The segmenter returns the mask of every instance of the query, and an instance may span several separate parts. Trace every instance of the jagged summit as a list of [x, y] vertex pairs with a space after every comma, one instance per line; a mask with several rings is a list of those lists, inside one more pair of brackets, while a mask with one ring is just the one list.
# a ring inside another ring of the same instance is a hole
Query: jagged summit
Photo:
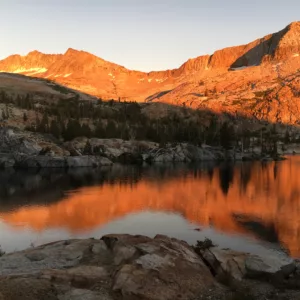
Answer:
[[[291, 53], [298, 51], [300, 46], [299, 38], [300, 34], [300, 21], [294, 21], [287, 26], [282, 30], [276, 33], [267, 35], [264, 37], [244, 45], [229, 47], [219, 50], [210, 55], [205, 55], [190, 59], [181, 65], [177, 70], [181, 69], [183, 71], [201, 71], [208, 68], [226, 68], [231, 66], [237, 66], [244, 62], [249, 66], [252, 65], [256, 65], [264, 61], [263, 57], [270, 55], [274, 58], [281, 59]], [[86, 55], [102, 61], [106, 61], [86, 51], [68, 48], [64, 54], [46, 54], [42, 53], [37, 50], [30, 51], [27, 55], [21, 56], [16, 54], [8, 57], [0, 62], [0, 66], [4, 64], [4, 62], [13, 58], [24, 58], [24, 61], [29, 58], [36, 57], [43, 57], [56, 56], [57, 60], [62, 56], [66, 57], [73, 56], [73, 57]], [[285, 53], [281, 53], [280, 48], [288, 49]]]
[[296, 30], [300, 30], [300, 21], [293, 21], [295, 22], [291, 22], [288, 26], [288, 27]]
[[72, 48], [68, 48], [64, 54], [64, 55], [77, 54], [81, 52], [83, 52], [83, 51]]

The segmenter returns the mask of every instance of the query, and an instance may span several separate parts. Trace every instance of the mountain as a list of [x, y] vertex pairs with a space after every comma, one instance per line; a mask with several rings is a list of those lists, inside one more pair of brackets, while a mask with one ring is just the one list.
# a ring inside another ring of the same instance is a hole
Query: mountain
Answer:
[[69, 49], [63, 54], [50, 55], [34, 51], [25, 56], [15, 55], [10, 56], [0, 62], [0, 71], [20, 74], [47, 79], [76, 90], [106, 99], [134, 100], [140, 102], [156, 101], [199, 108], [210, 109], [217, 112], [237, 113], [273, 122], [296, 124], [300, 116], [300, 22], [293, 22], [281, 31], [271, 34], [245, 45], [226, 48], [209, 55], [201, 56], [187, 61], [177, 69], [147, 73], [129, 70], [124, 67], [104, 60], [87, 52]]

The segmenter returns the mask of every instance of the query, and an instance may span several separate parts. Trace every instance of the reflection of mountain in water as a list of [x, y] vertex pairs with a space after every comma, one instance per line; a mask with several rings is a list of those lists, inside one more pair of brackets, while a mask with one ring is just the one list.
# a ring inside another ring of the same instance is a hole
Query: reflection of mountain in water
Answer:
[[187, 220], [208, 226], [211, 224], [218, 229], [225, 232], [250, 234], [258, 238], [274, 242], [279, 240], [295, 255], [300, 255], [300, 232], [299, 228], [300, 192], [300, 180], [298, 176], [300, 169], [300, 157], [295, 157], [284, 162], [263, 164], [259, 163], [247, 163], [235, 165], [221, 165], [214, 168], [210, 165], [201, 165], [193, 168], [183, 165], [165, 167], [161, 166], [140, 168], [115, 166], [111, 169], [105, 169], [101, 171], [89, 171], [79, 170], [74, 173], [66, 173], [54, 172], [23, 174], [18, 173], [8, 174], [0, 174], [0, 179], [3, 184], [0, 189], [0, 218], [5, 222], [12, 225], [25, 224], [35, 230], [43, 230], [47, 228], [65, 228], [74, 232], [93, 229], [128, 214], [145, 210], [162, 211], [168, 211], [182, 214]]
[[243, 215], [233, 215], [233, 217], [235, 217], [237, 222], [243, 227], [249, 230], [258, 238], [269, 242], [276, 243], [281, 242], [279, 241], [275, 226], [273, 223], [268, 224], [264, 224], [264, 221], [259, 219], [260, 218], [253, 218]]

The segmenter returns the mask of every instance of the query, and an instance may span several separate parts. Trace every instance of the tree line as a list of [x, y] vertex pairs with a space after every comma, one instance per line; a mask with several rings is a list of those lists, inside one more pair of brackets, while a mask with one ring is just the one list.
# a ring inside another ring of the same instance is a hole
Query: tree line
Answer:
[[[80, 136], [102, 138], [114, 138], [142, 140], [149, 140], [162, 144], [171, 143], [186, 142], [197, 145], [204, 143], [214, 146], [221, 146], [227, 149], [238, 147], [249, 149], [255, 145], [261, 146], [262, 151], [272, 153], [277, 149], [276, 143], [279, 139], [286, 143], [294, 141], [288, 129], [284, 137], [279, 135], [274, 125], [271, 130], [251, 131], [247, 128], [239, 131], [236, 126], [240, 121], [231, 117], [224, 121], [218, 116], [210, 112], [194, 111], [182, 107], [179, 114], [172, 112], [163, 117], [157, 118], [151, 118], [143, 112], [142, 105], [135, 102], [122, 102], [113, 100], [106, 102], [101, 100], [95, 101], [81, 101], [78, 96], [67, 99], [62, 99], [55, 101], [36, 101], [29, 95], [13, 97], [2, 91], [0, 95], [0, 103], [6, 104], [2, 112], [2, 119], [9, 118], [8, 105], [13, 105], [24, 110], [23, 120], [26, 125], [26, 130], [51, 134], [57, 138], [68, 141]], [[29, 110], [35, 114], [34, 120], [28, 118]]]

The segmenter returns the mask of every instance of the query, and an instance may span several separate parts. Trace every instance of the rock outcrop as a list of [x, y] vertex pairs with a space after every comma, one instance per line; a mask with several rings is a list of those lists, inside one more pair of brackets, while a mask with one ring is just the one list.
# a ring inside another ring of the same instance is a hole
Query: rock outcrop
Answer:
[[0, 168], [8, 168], [12, 167], [19, 168], [64, 168], [87, 167], [98, 167], [111, 165], [112, 163], [108, 158], [100, 156], [83, 155], [71, 156], [67, 150], [57, 144], [54, 140], [50, 140], [41, 135], [20, 131], [16, 131], [10, 128], [0, 128]]
[[207, 291], [215, 285], [214, 279], [208, 268], [188, 244], [184, 242], [158, 235], [153, 239], [142, 236], [116, 235], [108, 235], [101, 239], [75, 240], [57, 242], [20, 252], [5, 255], [0, 258], [0, 299], [10, 300], [27, 299], [33, 300], [50, 299], [79, 299], [83, 300], [94, 299], [147, 299], [151, 300], [162, 299], [190, 299]]
[[163, 147], [160, 147], [158, 143], [146, 141], [128, 141], [120, 139], [100, 139], [94, 138], [90, 139], [84, 138], [77, 138], [72, 141], [65, 143], [65, 148], [72, 153], [84, 153], [87, 143], [89, 146], [89, 155], [101, 155], [106, 157], [115, 162], [128, 163], [152, 162], [159, 163], [181, 162], [204, 161], [222, 161], [226, 160], [230, 161], [239, 160], [237, 161], [248, 160], [257, 160], [262, 158], [260, 154], [256, 152], [248, 152], [242, 153], [238, 151], [226, 151], [220, 147], [212, 147], [207, 145], [197, 146], [186, 143], [167, 144]]
[[[55, 242], [26, 250], [5, 255], [0, 258], [0, 299], [11, 300], [42, 300], [94, 300], [98, 299], [113, 300], [141, 299], [148, 300], [168, 300], [181, 299], [185, 300], [204, 299], [234, 299], [232, 293], [238, 291], [231, 286], [224, 286], [217, 282], [218, 276], [215, 277], [216, 264], [219, 264], [229, 278], [235, 279], [237, 273], [246, 270], [256, 271], [256, 275], [265, 274], [276, 274], [280, 272], [281, 283], [292, 274], [296, 274], [296, 264], [291, 260], [252, 257], [246, 254], [238, 254], [224, 250], [204, 250], [205, 256], [200, 256], [185, 242], [159, 235], [152, 239], [145, 236], [117, 235], [107, 235], [100, 239], [70, 240]], [[282, 298], [268, 298], [277, 294], [276, 288], [269, 285], [267, 290], [264, 285], [263, 294], [252, 299], [284, 299]], [[247, 288], [239, 295], [244, 297], [248, 296], [250, 283], [242, 277], [238, 277], [241, 286], [246, 284]], [[294, 297], [290, 297], [292, 293], [286, 292], [290, 299], [298, 299], [300, 293], [294, 291]], [[254, 286], [260, 287], [261, 283], [256, 282]], [[260, 289], [253, 288], [255, 294]]]
[[168, 144], [163, 147], [154, 142], [144, 141], [131, 141], [119, 139], [76, 138], [72, 141], [60, 144], [54, 139], [47, 138], [43, 135], [7, 128], [0, 128], [0, 168], [7, 168], [11, 167], [20, 168], [64, 168], [87, 167], [97, 167], [110, 165], [114, 162], [129, 164], [140, 164], [144, 162], [151, 163], [189, 162], [202, 161], [231, 161], [254, 160], [264, 159], [273, 160], [272, 157], [263, 157], [257, 152], [242, 153], [239, 151], [227, 151], [219, 147], [211, 147], [207, 145], [197, 146], [186, 143]]
[[267, 280], [282, 280], [294, 272], [296, 268], [296, 264], [294, 260], [284, 255], [262, 256], [248, 254], [230, 250], [228, 249], [221, 249], [217, 247], [214, 247], [199, 251], [199, 253], [203, 259], [211, 269], [215, 275], [220, 277], [229, 276], [240, 281], [246, 278], [262, 279]]

